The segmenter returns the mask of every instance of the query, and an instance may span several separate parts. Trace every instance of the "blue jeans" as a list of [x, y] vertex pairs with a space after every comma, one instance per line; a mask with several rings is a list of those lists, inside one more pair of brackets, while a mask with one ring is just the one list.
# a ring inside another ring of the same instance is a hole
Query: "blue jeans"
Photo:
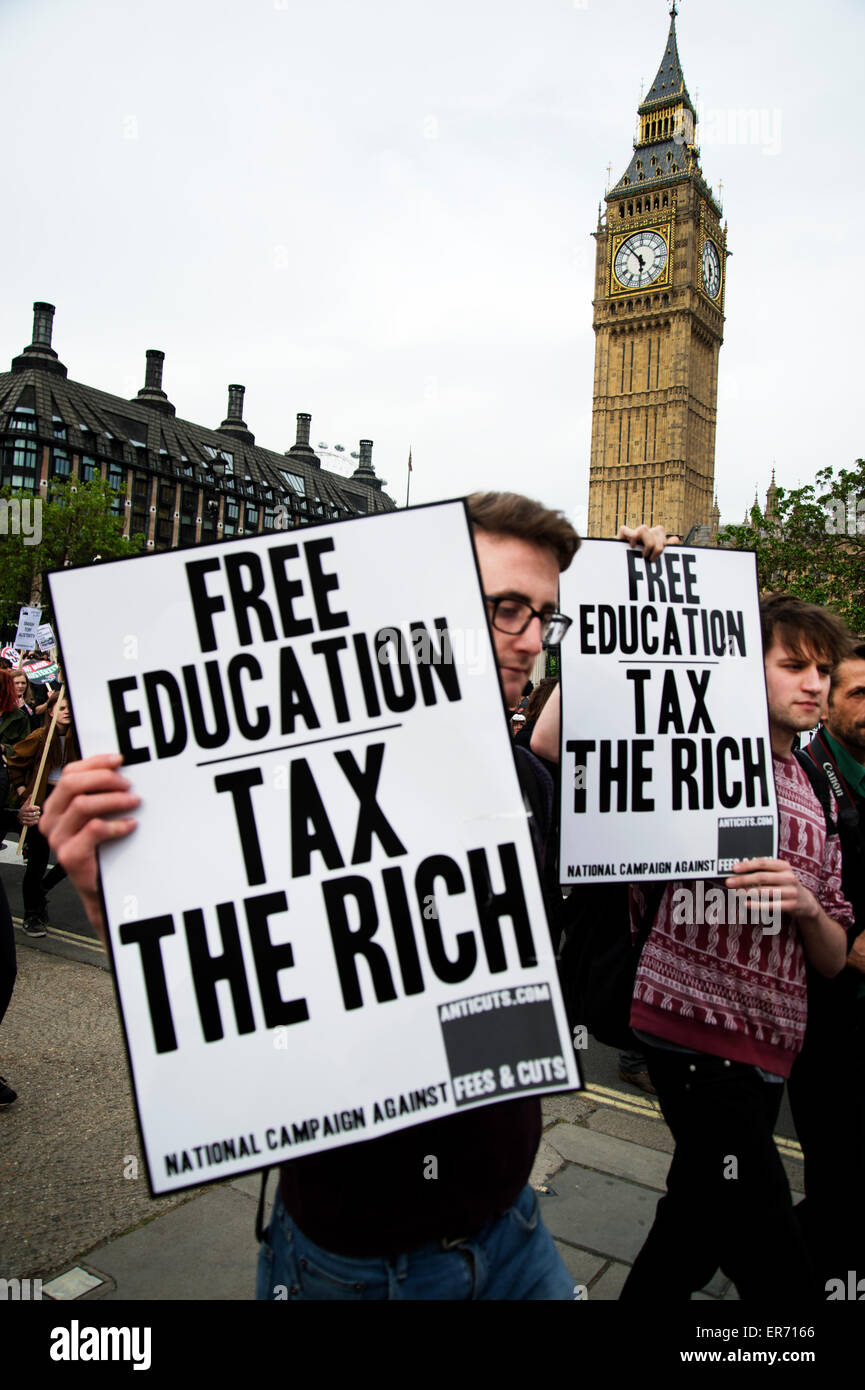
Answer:
[[309, 1241], [290, 1218], [278, 1193], [270, 1221], [260, 1248], [256, 1294], [258, 1300], [573, 1300], [574, 1283], [542, 1221], [535, 1192], [527, 1184], [512, 1208], [486, 1225], [474, 1236], [448, 1248], [438, 1241], [392, 1259], [377, 1257], [354, 1258], [330, 1253]]

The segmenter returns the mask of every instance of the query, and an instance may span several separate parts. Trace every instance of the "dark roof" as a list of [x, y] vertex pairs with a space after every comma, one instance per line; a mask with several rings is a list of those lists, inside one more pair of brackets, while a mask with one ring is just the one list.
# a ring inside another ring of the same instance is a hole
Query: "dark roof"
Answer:
[[[117, 458], [109, 436], [122, 445], [122, 463], [169, 473], [181, 481], [190, 463], [196, 471], [195, 481], [204, 481], [197, 471], [208, 472], [215, 454], [230, 458], [231, 469], [220, 489], [233, 480], [243, 486], [249, 481], [275, 491], [275, 501], [300, 494], [282, 474], [286, 472], [302, 479], [306, 496], [351, 512], [370, 513], [394, 510], [397, 504], [385, 492], [371, 465], [364, 480], [347, 479], [324, 469], [311, 449], [281, 453], [258, 446], [249, 431], [211, 429], [182, 419], [138, 400], [128, 400], [41, 369], [35, 360], [25, 366], [18, 359], [15, 372], [0, 373], [0, 411], [5, 418], [21, 405], [36, 410], [37, 436], [46, 442], [55, 438], [54, 419], [59, 416], [66, 428], [66, 439], [54, 441], [71, 452]], [[0, 419], [0, 432], [10, 433], [7, 418]]]
[[673, 139], [668, 138], [651, 145], [638, 145], [625, 172], [619, 182], [609, 191], [608, 198], [650, 192], [656, 188], [667, 187], [673, 182], [678, 182], [687, 174], [689, 159], [688, 146]]
[[683, 99], [687, 106], [694, 112], [694, 107], [688, 94], [678, 52], [674, 10], [672, 14], [670, 28], [664, 55], [654, 81], [645, 96], [639, 108], [641, 114], [663, 103], [669, 103], [671, 99]]

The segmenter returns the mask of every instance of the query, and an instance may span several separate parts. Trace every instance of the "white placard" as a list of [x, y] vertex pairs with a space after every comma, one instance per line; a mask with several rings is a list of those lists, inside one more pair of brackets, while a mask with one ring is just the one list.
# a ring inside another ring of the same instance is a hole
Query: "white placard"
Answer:
[[20, 609], [17, 629], [13, 647], [19, 650], [29, 651], [36, 649], [36, 635], [41, 620], [42, 608], [24, 606]]
[[617, 541], [586, 541], [561, 580], [561, 606], [575, 621], [561, 648], [562, 701], [560, 874], [562, 883], [703, 878], [727, 875], [736, 860], [776, 854], [777, 813], [763, 663], [755, 558], [751, 553], [669, 546], [658, 561], [646, 562], [641, 553]]
[[51, 625], [47, 624], [40, 624], [36, 631], [36, 644], [39, 650], [43, 652], [52, 650], [57, 645], [56, 638]]
[[49, 579], [83, 753], [120, 750], [141, 803], [135, 834], [101, 852], [103, 898], [151, 1186], [162, 1193], [383, 1134], [471, 1106], [580, 1085], [560, 993], [524, 805], [520, 795], [464, 504], [459, 502], [56, 573]]

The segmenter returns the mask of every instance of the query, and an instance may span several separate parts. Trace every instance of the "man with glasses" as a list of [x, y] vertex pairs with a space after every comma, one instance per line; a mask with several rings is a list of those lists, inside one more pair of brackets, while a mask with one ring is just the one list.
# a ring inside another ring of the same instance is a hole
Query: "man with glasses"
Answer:
[[[304, 1157], [283, 1165], [272, 1217], [260, 1250], [257, 1296], [263, 1299], [444, 1299], [571, 1300], [574, 1284], [541, 1220], [536, 1195], [527, 1182], [541, 1136], [541, 1106], [538, 1097], [523, 1097], [466, 1111], [376, 1139]], [[468, 498], [481, 581], [490, 619], [506, 710], [517, 702], [543, 644], [561, 641], [571, 621], [558, 612], [558, 579], [579, 547], [579, 536], [564, 516], [516, 494], [486, 493]], [[134, 821], [97, 819], [114, 811], [129, 815], [138, 801], [118, 771], [118, 756], [87, 759], [66, 772], [46, 811], [44, 831], [82, 896], [92, 922], [102, 934], [94, 845], [130, 833]], [[513, 749], [542, 875], [549, 882], [551, 866], [552, 784], [546, 771], [526, 749]], [[631, 544], [642, 543], [649, 559], [664, 549], [662, 529], [620, 530]]]

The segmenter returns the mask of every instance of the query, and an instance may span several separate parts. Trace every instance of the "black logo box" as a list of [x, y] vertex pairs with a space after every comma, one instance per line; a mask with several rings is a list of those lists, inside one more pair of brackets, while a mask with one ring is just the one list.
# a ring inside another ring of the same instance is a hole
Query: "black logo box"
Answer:
[[[529, 1081], [519, 1081], [517, 1070], [519, 1063], [562, 1058], [562, 1046], [551, 999], [516, 1003], [512, 989], [510, 1006], [493, 1007], [441, 1022], [456, 1107], [470, 1105], [494, 1096], [503, 1099], [522, 1093], [549, 1088], [549, 1080], [545, 1078]], [[457, 1096], [454, 1078], [492, 1071], [496, 1087], [471, 1095]], [[507, 1066], [513, 1084], [506, 1086], [501, 1085], [501, 1070]], [[493, 993], [470, 997], [479, 1001], [493, 998]]]
[[740, 861], [760, 857], [771, 857], [773, 853], [773, 822], [771, 816], [755, 815], [724, 818], [718, 820], [718, 839], [717, 866], [719, 872], [729, 872], [734, 864]]

